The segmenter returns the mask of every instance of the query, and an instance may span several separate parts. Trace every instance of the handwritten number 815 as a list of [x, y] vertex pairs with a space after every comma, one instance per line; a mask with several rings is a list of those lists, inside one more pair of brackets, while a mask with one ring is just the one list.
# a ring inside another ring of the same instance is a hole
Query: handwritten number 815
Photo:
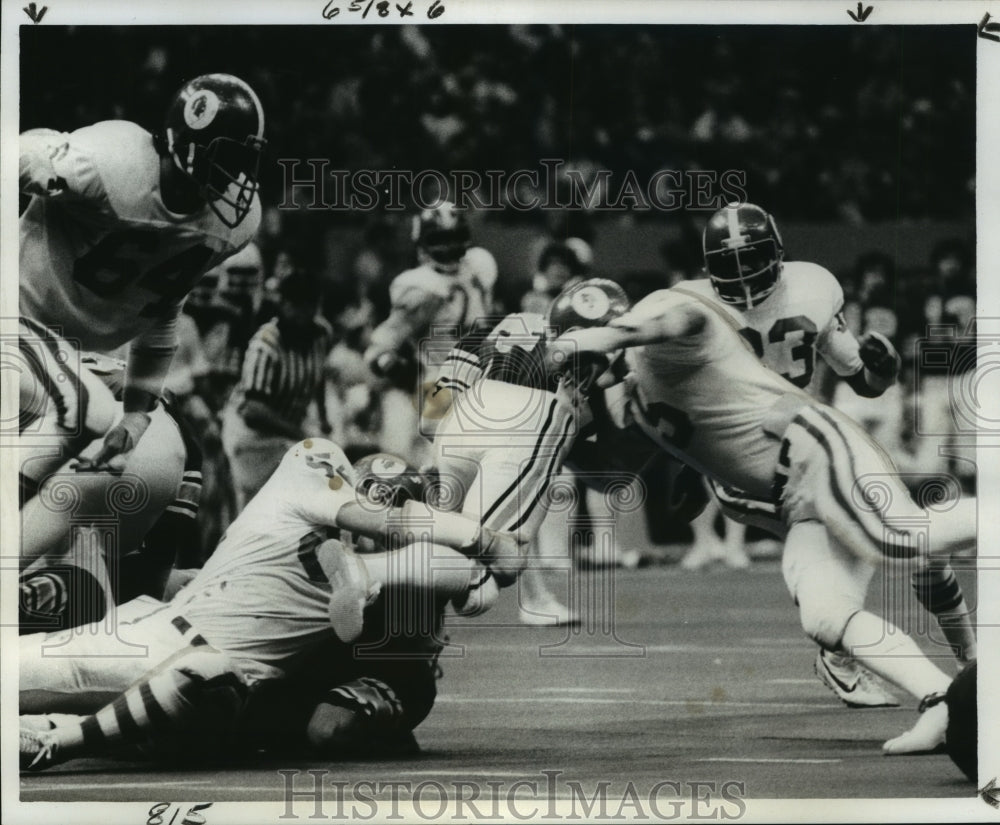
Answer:
[[[149, 810], [146, 825], [173, 825], [180, 810], [174, 803], [156, 803]], [[192, 805], [182, 819], [179, 825], [205, 825], [207, 819], [198, 812], [211, 807], [212, 803], [202, 803]], [[173, 807], [173, 814], [169, 821], [165, 820], [166, 813]]]

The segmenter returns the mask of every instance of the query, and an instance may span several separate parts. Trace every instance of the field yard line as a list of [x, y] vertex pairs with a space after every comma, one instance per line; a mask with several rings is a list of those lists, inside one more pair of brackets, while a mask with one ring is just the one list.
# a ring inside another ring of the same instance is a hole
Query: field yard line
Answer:
[[731, 707], [789, 709], [830, 709], [830, 702], [796, 703], [714, 701], [708, 699], [670, 700], [604, 698], [598, 697], [572, 697], [550, 696], [543, 700], [538, 697], [515, 696], [511, 697], [479, 697], [438, 695], [437, 703], [499, 704], [512, 703], [536, 703], [540, 701], [561, 704], [621, 704], [625, 701], [632, 705], [678, 706], [699, 705], [706, 705], [719, 708]]
[[95, 782], [93, 777], [88, 777], [79, 784], [59, 782], [50, 782], [27, 785], [22, 778], [21, 783], [21, 792], [45, 792], [57, 790], [76, 790], [87, 789], [99, 792], [108, 789], [121, 789], [147, 786], [158, 787], [198, 785], [211, 785], [215, 780], [202, 779], [180, 780], [174, 781], [152, 780], [144, 781], [138, 780], [125, 783], [118, 782], [112, 783]]
[[714, 757], [710, 758], [700, 758], [692, 761], [699, 762], [726, 763], [730, 762], [737, 763], [755, 763], [778, 764], [817, 764], [840, 763], [842, 760], [838, 758], [822, 759], [824, 758], [739, 758]]
[[428, 769], [416, 770], [395, 769], [397, 776], [431, 776], [435, 777], [448, 776], [466, 776], [505, 777], [522, 778], [526, 775], [524, 771], [497, 771], [486, 768], [458, 768], [450, 767], [446, 769], [432, 770]]
[[534, 692], [547, 693], [558, 693], [562, 692], [573, 693], [635, 693], [636, 689], [626, 688], [599, 688], [577, 687], [543, 687], [533, 689]]

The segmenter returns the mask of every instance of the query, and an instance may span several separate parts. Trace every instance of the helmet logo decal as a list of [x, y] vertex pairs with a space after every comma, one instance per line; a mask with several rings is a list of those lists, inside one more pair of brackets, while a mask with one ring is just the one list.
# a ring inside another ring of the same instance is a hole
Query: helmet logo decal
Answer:
[[213, 90], [203, 89], [196, 92], [186, 101], [183, 112], [185, 122], [189, 128], [196, 130], [204, 129], [212, 123], [220, 107], [220, 100]]
[[611, 305], [610, 298], [603, 290], [595, 286], [586, 286], [577, 290], [571, 297], [571, 305], [578, 315], [587, 320], [596, 320], [603, 317], [609, 312]]
[[374, 474], [382, 478], [390, 478], [398, 476], [406, 472], [407, 466], [405, 463], [393, 457], [380, 458], [373, 462], [372, 466], [372, 470]]

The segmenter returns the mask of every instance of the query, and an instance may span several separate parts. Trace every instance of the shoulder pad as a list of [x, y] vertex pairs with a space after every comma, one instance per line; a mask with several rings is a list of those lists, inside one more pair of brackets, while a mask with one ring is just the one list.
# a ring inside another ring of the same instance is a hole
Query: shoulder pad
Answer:
[[152, 135], [136, 124], [126, 121], [105, 121], [71, 132], [70, 140], [77, 149], [88, 157], [101, 181], [107, 199], [114, 212], [121, 217], [147, 217], [150, 211], [148, 201], [154, 188], [159, 186], [159, 157], [153, 144]]

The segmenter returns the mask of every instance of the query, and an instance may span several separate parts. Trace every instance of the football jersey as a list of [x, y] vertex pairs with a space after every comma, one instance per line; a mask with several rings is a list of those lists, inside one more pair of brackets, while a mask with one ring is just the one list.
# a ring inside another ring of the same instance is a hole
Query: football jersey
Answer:
[[306, 439], [290, 448], [269, 480], [228, 528], [219, 545], [190, 583], [171, 602], [213, 645], [238, 658], [284, 670], [305, 647], [333, 632], [327, 615], [331, 586], [324, 571], [320, 546], [326, 539], [339, 537], [335, 519], [342, 505], [355, 500], [355, 490], [344, 478], [351, 473], [349, 460], [335, 443], [322, 439]]
[[428, 263], [406, 271], [395, 277], [390, 286], [390, 299], [394, 317], [377, 328], [372, 335], [372, 345], [375, 349], [394, 350], [407, 341], [415, 345], [430, 332], [435, 341], [424, 357], [434, 360], [433, 351], [442, 356], [457, 339], [455, 331], [490, 313], [497, 274], [496, 262], [488, 251], [480, 247], [473, 247], [466, 251], [454, 273], [441, 273]]
[[858, 343], [848, 328], [843, 313], [844, 298], [842, 288], [833, 274], [817, 264], [798, 261], [784, 262], [782, 274], [774, 291], [752, 308], [741, 309], [722, 302], [708, 278], [682, 282], [673, 288], [691, 292], [711, 300], [726, 311], [740, 326], [739, 332], [751, 345], [764, 364], [800, 388], [808, 388], [812, 382], [815, 369], [815, 359], [817, 352], [839, 376], [852, 375], [862, 368]]
[[435, 393], [445, 388], [454, 393], [457, 414], [464, 414], [476, 422], [475, 431], [509, 438], [525, 436], [531, 439], [537, 438], [553, 398], [575, 415], [582, 413], [582, 423], [589, 423], [589, 412], [584, 404], [585, 396], [571, 370], [556, 372], [546, 367], [547, 327], [545, 318], [539, 314], [523, 312], [510, 314], [500, 319], [487, 317], [480, 319], [449, 353], [437, 376]]
[[657, 291], [644, 299], [609, 326], [625, 326], [674, 313], [689, 313], [705, 321], [698, 331], [685, 336], [626, 350], [633, 415], [646, 434], [663, 448], [706, 475], [760, 497], [771, 496], [780, 440], [792, 410], [812, 402], [809, 396], [763, 365], [739, 332], [739, 322], [715, 302], [675, 289]]
[[176, 314], [184, 298], [201, 275], [249, 242], [260, 222], [260, 203], [256, 198], [248, 216], [234, 230], [226, 227], [206, 203], [195, 215], [179, 215], [168, 210], [160, 196], [160, 159], [150, 134], [130, 121], [105, 121], [68, 133], [41, 131], [21, 136], [20, 190], [33, 196], [20, 221], [20, 310], [23, 315], [60, 331], [64, 337], [78, 340], [81, 348], [105, 352], [115, 349]]
[[502, 318], [481, 317], [450, 352], [438, 376], [438, 386], [460, 391], [468, 390], [476, 381], [487, 379], [535, 389], [555, 390], [557, 383], [556, 376], [547, 375], [544, 364], [547, 336], [544, 316], [535, 313], [523, 312], [511, 314]]

